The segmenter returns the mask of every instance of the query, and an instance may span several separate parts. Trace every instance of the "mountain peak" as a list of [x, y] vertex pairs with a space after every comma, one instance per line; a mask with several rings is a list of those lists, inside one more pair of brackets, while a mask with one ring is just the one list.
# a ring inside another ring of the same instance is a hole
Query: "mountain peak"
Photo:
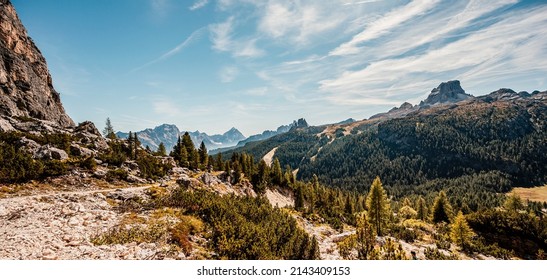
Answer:
[[222, 136], [228, 140], [230, 141], [228, 142], [241, 141], [239, 140], [245, 139], [245, 137], [239, 130], [234, 127], [232, 127], [232, 128], [223, 134]]
[[461, 86], [459, 80], [451, 80], [453, 81], [443, 82], [437, 87], [431, 90], [431, 92], [427, 98], [427, 99], [423, 101], [420, 105], [432, 105], [440, 103], [455, 103], [469, 98], [473, 96], [466, 93]]
[[300, 118], [300, 119], [294, 121], [292, 125], [293, 127], [298, 128], [308, 127], [308, 123], [307, 122], [304, 118]]

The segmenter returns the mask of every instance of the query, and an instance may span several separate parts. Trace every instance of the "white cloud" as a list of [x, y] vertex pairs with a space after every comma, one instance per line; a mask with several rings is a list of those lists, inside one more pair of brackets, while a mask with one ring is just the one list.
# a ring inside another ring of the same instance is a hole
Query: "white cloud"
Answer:
[[370, 3], [379, 2], [383, 0], [367, 0], [365, 1], [349, 2], [344, 3], [343, 5], [347, 6], [350, 5], [357, 5]]
[[159, 100], [155, 100], [152, 102], [153, 112], [161, 116], [176, 117], [181, 115], [182, 111], [172, 102], [168, 100], [165, 100], [161, 99]]
[[213, 49], [220, 51], [228, 51], [232, 44], [231, 38], [231, 34], [233, 27], [234, 17], [230, 17], [224, 22], [216, 24], [210, 26], [211, 38], [213, 45]]
[[241, 43], [236, 44], [233, 51], [234, 56], [239, 57], [259, 57], [264, 55], [265, 51], [261, 49], [256, 46], [257, 40], [258, 39], [250, 39], [250, 40], [239, 42]]
[[348, 17], [348, 13], [344, 13], [338, 8], [333, 7], [335, 3], [312, 1], [304, 1], [300, 2], [288, 1], [269, 1], [267, 5], [260, 7], [260, 16], [258, 28], [259, 31], [274, 39], [298, 45], [304, 45], [309, 43], [314, 37], [339, 27]]
[[165, 16], [167, 13], [169, 9], [170, 5], [170, 1], [168, 0], [150, 0], [150, 4], [153, 12], [156, 16], [161, 17]]
[[[486, 80], [490, 83], [512, 78], [523, 73], [547, 73], [547, 67], [539, 63], [537, 57], [547, 57], [547, 30], [536, 27], [547, 25], [547, 20], [544, 16], [547, 11], [547, 6], [532, 10], [527, 10], [507, 16], [498, 22], [480, 30], [475, 31], [456, 41], [434, 48], [426, 50], [422, 53], [400, 58], [384, 59], [372, 62], [362, 69], [352, 71], [347, 69], [336, 78], [326, 79], [319, 82], [321, 91], [330, 93], [330, 100], [337, 103], [345, 103], [374, 100], [383, 96], [396, 96], [400, 100], [408, 97], [411, 92], [420, 93], [415, 85], [420, 85], [422, 89], [432, 87], [442, 80], [457, 78], [467, 85], [473, 85]], [[427, 93], [422, 91], [421, 97]]]
[[193, 5], [188, 8], [192, 11], [200, 9], [206, 6], [209, 2], [209, 0], [197, 0]]
[[255, 96], [265, 96], [268, 91], [268, 87], [259, 87], [255, 88], [249, 89], [245, 92], [246, 95]]
[[222, 83], [229, 83], [235, 80], [239, 74], [239, 70], [237, 67], [233, 66], [228, 66], [222, 68], [219, 73], [219, 76]]
[[264, 51], [256, 46], [257, 40], [255, 37], [250, 39], [246, 38], [232, 39], [232, 34], [234, 27], [235, 18], [232, 16], [224, 22], [216, 24], [211, 25], [209, 28], [211, 35], [212, 46], [215, 50], [223, 52], [230, 52], [233, 56], [238, 57], [258, 57], [264, 55]]
[[353, 37], [350, 41], [343, 44], [338, 47], [329, 54], [334, 55], [349, 55], [359, 53], [360, 50], [359, 45], [370, 40], [375, 39], [388, 33], [392, 29], [400, 25], [405, 22], [423, 14], [434, 8], [439, 1], [437, 0], [414, 0], [405, 6], [394, 10], [368, 25], [365, 30]]

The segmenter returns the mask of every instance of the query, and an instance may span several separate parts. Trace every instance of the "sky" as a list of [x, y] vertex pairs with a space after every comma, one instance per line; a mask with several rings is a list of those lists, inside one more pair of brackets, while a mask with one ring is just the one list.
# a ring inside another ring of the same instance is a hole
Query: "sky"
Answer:
[[547, 1], [485, 0], [452, 1], [432, 0], [411, 1], [351, 0], [311, 1], [301, 0], [64, 0], [12, 0], [22, 22], [47, 61], [56, 88], [67, 112], [77, 122], [92, 120], [100, 130], [109, 116], [116, 131], [138, 131], [165, 123], [175, 124], [182, 130], [222, 133], [236, 126], [246, 137], [305, 117], [310, 125], [333, 123], [350, 118], [360, 120], [408, 101], [415, 104], [424, 99], [440, 82], [458, 79], [466, 92], [476, 96], [487, 94], [500, 88], [511, 88], [517, 91], [546, 90], [547, 77]]

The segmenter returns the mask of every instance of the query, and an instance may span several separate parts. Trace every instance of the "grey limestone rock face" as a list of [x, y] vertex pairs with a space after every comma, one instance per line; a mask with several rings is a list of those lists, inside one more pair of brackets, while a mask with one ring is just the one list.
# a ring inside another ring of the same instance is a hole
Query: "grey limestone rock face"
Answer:
[[51, 121], [62, 127], [70, 127], [75, 125], [72, 119], [66, 114], [60, 99], [60, 94], [54, 89], [51, 76], [48, 70], [45, 59], [28, 34], [9, 0], [0, 0], [0, 116], [23, 117], [30, 117], [42, 120]]

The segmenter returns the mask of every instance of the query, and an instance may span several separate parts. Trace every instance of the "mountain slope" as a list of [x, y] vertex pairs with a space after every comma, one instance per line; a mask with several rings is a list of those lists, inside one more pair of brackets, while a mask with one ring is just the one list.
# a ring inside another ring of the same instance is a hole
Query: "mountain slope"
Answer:
[[298, 170], [298, 178], [306, 180], [311, 179], [313, 174], [317, 174], [321, 182], [341, 188], [366, 190], [365, 182], [371, 182], [378, 175], [388, 187], [397, 188], [427, 184], [436, 180], [458, 178], [464, 176], [482, 176], [491, 182], [481, 184], [495, 191], [506, 191], [513, 185], [525, 185], [542, 184], [547, 181], [547, 120], [546, 92], [519, 93], [506, 89], [499, 90], [485, 96], [471, 97], [452, 87], [447, 87], [442, 84], [419, 106], [404, 105], [394, 111], [404, 109], [405, 113], [381, 115], [370, 119], [347, 124], [305, 128], [240, 148], [235, 152], [248, 152], [259, 158], [277, 146], [276, 155], [283, 166], [287, 164]]

